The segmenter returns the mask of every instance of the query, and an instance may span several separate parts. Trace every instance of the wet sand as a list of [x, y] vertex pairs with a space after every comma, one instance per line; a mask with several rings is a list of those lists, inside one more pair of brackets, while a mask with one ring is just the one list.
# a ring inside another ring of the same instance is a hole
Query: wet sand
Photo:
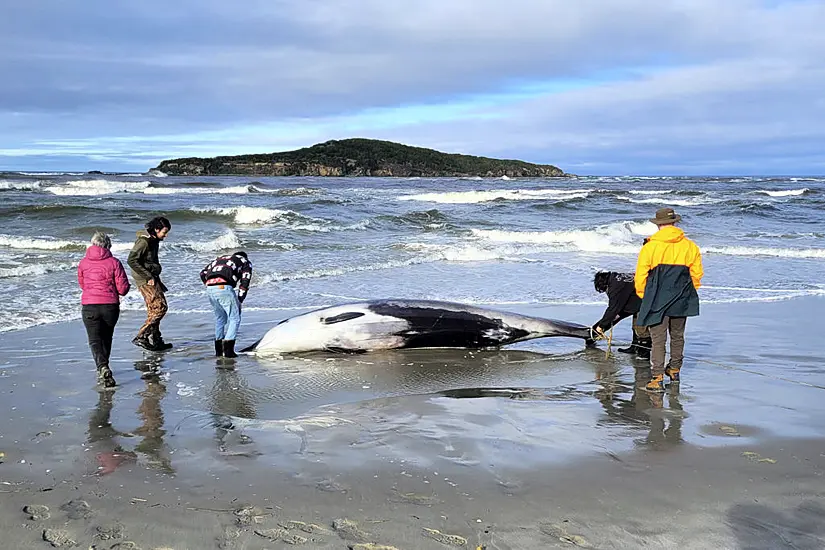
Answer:
[[[717, 364], [687, 360], [682, 383], [658, 398], [638, 389], [645, 382], [643, 364], [617, 353], [606, 359], [604, 350], [584, 350], [578, 342], [547, 339], [496, 352], [418, 351], [284, 359], [238, 358], [232, 370], [218, 368], [211, 352], [210, 316], [170, 315], [163, 330], [177, 348], [164, 355], [145, 353], [128, 343], [141, 317], [127, 311], [117, 329], [113, 365], [119, 385], [114, 392], [96, 392], [82, 325], [73, 322], [0, 335], [0, 412], [5, 420], [0, 431], [0, 548], [47, 548], [66, 537], [82, 548], [280, 548], [295, 544], [310, 548], [343, 548], [370, 543], [403, 549], [456, 548], [825, 548], [825, 403], [824, 390], [774, 378], [823, 385], [823, 356], [817, 327], [810, 322], [825, 304], [820, 298], [782, 302], [707, 305], [688, 325], [688, 354]], [[599, 307], [521, 308], [521, 312], [583, 322], [598, 317]], [[253, 312], [245, 317], [242, 340], [254, 341], [269, 323], [264, 313]], [[619, 325], [617, 338], [629, 335], [629, 326]], [[154, 367], [162, 374], [142, 379]]]

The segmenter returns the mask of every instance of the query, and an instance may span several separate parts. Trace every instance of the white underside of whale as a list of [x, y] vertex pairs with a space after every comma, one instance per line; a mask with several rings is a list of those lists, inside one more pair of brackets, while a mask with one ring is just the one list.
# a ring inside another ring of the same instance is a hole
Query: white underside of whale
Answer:
[[[366, 308], [349, 305], [335, 307], [309, 313], [292, 318], [270, 329], [258, 343], [255, 350], [257, 354], [276, 353], [294, 353], [328, 349], [358, 350], [363, 349], [375, 350], [400, 348], [404, 346], [406, 339], [394, 334], [411, 329], [411, 324], [403, 318], [379, 315]], [[331, 324], [324, 324], [324, 319], [351, 312], [364, 314], [357, 319]]]

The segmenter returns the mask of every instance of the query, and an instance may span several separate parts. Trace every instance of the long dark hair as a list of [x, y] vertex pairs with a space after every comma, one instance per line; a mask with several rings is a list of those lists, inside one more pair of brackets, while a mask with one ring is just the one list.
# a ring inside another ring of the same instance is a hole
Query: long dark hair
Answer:
[[153, 218], [145, 224], [145, 228], [151, 236], [155, 236], [157, 232], [164, 228], [171, 229], [171, 223], [167, 218], [162, 216], [158, 216]]
[[606, 292], [608, 287], [609, 278], [610, 272], [600, 271], [594, 275], [593, 283], [594, 281], [594, 287], [597, 292], [602, 293]]

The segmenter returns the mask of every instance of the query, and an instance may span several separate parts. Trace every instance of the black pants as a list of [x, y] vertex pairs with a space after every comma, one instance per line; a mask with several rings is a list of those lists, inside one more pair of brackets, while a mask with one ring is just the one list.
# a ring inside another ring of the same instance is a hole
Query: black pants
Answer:
[[113, 335], [119, 316], [119, 304], [82, 305], [82, 318], [87, 332], [89, 345], [93, 358], [98, 369], [105, 365], [108, 365], [111, 351]]

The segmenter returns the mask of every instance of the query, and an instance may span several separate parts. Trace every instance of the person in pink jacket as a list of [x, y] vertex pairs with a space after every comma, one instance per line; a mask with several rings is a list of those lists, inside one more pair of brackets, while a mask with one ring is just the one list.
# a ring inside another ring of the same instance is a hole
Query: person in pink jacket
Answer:
[[124, 268], [121, 262], [111, 254], [111, 240], [105, 233], [95, 232], [91, 239], [91, 245], [87, 249], [85, 256], [80, 262], [77, 269], [78, 282], [82, 291], [81, 301], [82, 307], [82, 318], [87, 332], [90, 349], [97, 368], [98, 381], [106, 387], [113, 387], [116, 383], [109, 365], [113, 335], [120, 311], [120, 296], [125, 296], [131, 288]]

